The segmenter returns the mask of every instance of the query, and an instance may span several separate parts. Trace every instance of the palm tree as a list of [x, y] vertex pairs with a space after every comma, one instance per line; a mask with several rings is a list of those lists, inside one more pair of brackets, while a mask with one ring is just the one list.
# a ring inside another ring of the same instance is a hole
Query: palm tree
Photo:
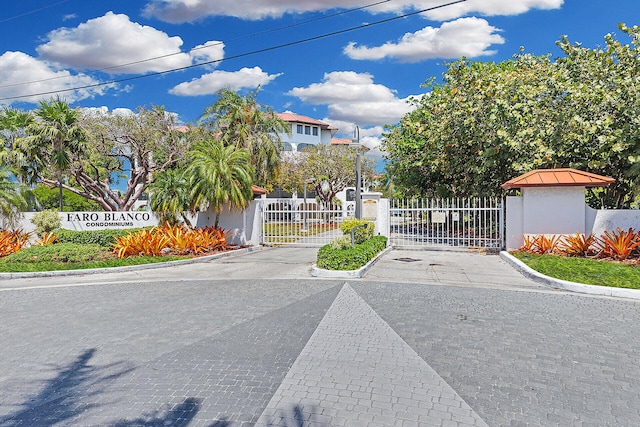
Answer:
[[16, 177], [21, 184], [35, 184], [34, 176], [29, 174], [29, 160], [25, 157], [21, 151], [16, 149], [16, 143], [18, 139], [25, 136], [27, 128], [33, 123], [33, 116], [31, 113], [9, 108], [4, 108], [0, 114], [0, 137], [4, 140], [4, 144], [0, 149], [0, 163], [5, 165], [9, 164], [15, 167]]
[[71, 156], [82, 152], [86, 136], [84, 131], [79, 125], [80, 114], [79, 110], [72, 109], [67, 103], [59, 99], [55, 99], [48, 102], [41, 101], [38, 108], [35, 112], [35, 121], [28, 126], [29, 137], [24, 138], [24, 149], [36, 163], [39, 168], [53, 167], [59, 189], [59, 209], [63, 211], [63, 188], [62, 175], [69, 167], [71, 163]]
[[201, 118], [201, 122], [213, 132], [216, 138], [220, 140], [226, 145], [233, 145], [247, 149], [251, 157], [251, 163], [254, 169], [254, 183], [263, 186], [268, 186], [275, 176], [282, 147], [281, 134], [290, 132], [288, 124], [282, 120], [269, 108], [258, 104], [256, 100], [258, 89], [243, 97], [230, 89], [223, 89], [217, 93], [219, 99], [213, 104], [206, 108]]
[[230, 209], [244, 209], [252, 199], [253, 195], [252, 188], [252, 179], [253, 169], [250, 162], [250, 155], [248, 150], [231, 145], [225, 145], [222, 141], [211, 139], [205, 139], [195, 143], [187, 157], [192, 160], [186, 171], [191, 180], [193, 206], [202, 208], [207, 207], [216, 212], [215, 227], [218, 226], [220, 213], [225, 204], [228, 204]]
[[27, 202], [18, 190], [18, 184], [12, 180], [12, 174], [10, 169], [4, 166], [0, 167], [0, 214], [2, 217], [2, 227], [12, 228], [15, 224], [15, 220], [19, 217], [21, 211], [27, 207]]
[[148, 190], [150, 195], [149, 202], [149, 206], [152, 211], [161, 213], [161, 222], [168, 222], [173, 225], [178, 224], [178, 216], [179, 214], [186, 225], [191, 226], [191, 223], [184, 212], [194, 210], [192, 204], [192, 200], [190, 192], [190, 182], [184, 170], [174, 169], [169, 169], [157, 175], [153, 183], [149, 185]]

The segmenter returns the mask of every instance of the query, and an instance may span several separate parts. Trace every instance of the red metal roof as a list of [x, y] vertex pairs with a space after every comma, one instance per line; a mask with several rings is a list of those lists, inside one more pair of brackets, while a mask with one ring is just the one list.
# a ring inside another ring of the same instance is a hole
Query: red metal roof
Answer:
[[254, 185], [250, 186], [252, 187], [253, 194], [254, 196], [259, 195], [267, 194], [268, 192], [267, 190], [261, 187]]
[[528, 187], [574, 186], [594, 187], [603, 186], [607, 186], [616, 181], [614, 178], [602, 176], [570, 168], [563, 168], [559, 169], [540, 169], [532, 171], [510, 180], [502, 185], [502, 189], [508, 189]]

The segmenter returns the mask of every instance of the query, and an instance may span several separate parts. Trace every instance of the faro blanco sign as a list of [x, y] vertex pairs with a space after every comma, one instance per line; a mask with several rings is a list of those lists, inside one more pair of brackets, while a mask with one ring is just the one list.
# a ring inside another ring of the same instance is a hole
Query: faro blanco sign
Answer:
[[132, 228], [152, 226], [158, 225], [158, 219], [150, 212], [65, 212], [61, 214], [61, 227], [65, 229], [80, 230], [103, 229]]

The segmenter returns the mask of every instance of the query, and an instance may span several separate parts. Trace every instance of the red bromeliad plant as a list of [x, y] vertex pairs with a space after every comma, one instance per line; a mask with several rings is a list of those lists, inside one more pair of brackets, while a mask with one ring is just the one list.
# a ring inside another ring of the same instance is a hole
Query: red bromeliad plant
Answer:
[[534, 236], [525, 236], [526, 245], [528, 245], [529, 249], [521, 249], [531, 252], [539, 254], [548, 254], [556, 252], [561, 239], [559, 235], [549, 235], [541, 234]]
[[208, 227], [200, 229], [193, 229], [180, 225], [173, 226], [165, 222], [164, 226], [159, 226], [149, 230], [144, 230], [118, 238], [113, 246], [114, 251], [119, 258], [138, 255], [158, 256], [168, 252], [183, 255], [191, 254], [196, 255], [225, 250], [227, 246], [227, 240], [229, 233], [218, 227]]
[[599, 252], [599, 256], [605, 258], [611, 258], [616, 260], [623, 261], [630, 257], [640, 246], [640, 236], [632, 227], [627, 230], [623, 230], [618, 227], [614, 232], [604, 231], [603, 235], [596, 241], [595, 245]]
[[596, 238], [591, 234], [588, 236], [582, 233], [575, 233], [575, 234], [563, 236], [558, 246], [558, 251], [569, 256], [579, 256], [577, 257], [587, 256], [594, 252], [594, 243], [596, 242]]
[[9, 230], [0, 230], [0, 257], [3, 257], [19, 251], [28, 244], [29, 240], [29, 234], [21, 230], [7, 231]]
[[137, 256], [141, 255], [150, 256], [157, 256], [162, 255], [162, 250], [166, 248], [169, 238], [165, 235], [161, 233], [156, 233], [152, 230], [142, 230], [117, 238], [115, 242], [112, 246], [114, 251], [119, 258], [123, 258], [129, 256]]
[[38, 245], [42, 246], [54, 243], [57, 239], [57, 235], [53, 233], [44, 233], [41, 238], [37, 243]]
[[536, 237], [531, 235], [523, 235], [523, 243], [520, 249], [519, 248], [520, 251], [529, 252], [535, 252], [536, 250]]

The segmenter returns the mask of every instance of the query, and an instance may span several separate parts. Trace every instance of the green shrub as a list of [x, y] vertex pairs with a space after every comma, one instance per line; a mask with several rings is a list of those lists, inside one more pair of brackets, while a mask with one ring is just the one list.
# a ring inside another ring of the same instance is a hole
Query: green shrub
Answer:
[[345, 236], [351, 236], [352, 229], [356, 228], [354, 232], [354, 243], [360, 244], [373, 237], [374, 229], [375, 228], [374, 224], [368, 221], [363, 219], [349, 218], [342, 222], [340, 226], [341, 230]]
[[91, 244], [81, 245], [69, 243], [59, 243], [50, 245], [38, 246], [32, 246], [13, 254], [3, 258], [3, 262], [28, 263], [40, 263], [45, 261], [71, 263], [77, 263], [104, 259], [108, 257], [113, 257], [110, 252], [106, 251], [104, 247], [96, 244]]
[[139, 231], [142, 228], [133, 228], [131, 229], [116, 229], [94, 230], [83, 231], [67, 230], [60, 229], [55, 231], [58, 243], [92, 244], [97, 244], [106, 248], [110, 248], [117, 238]]
[[[102, 210], [98, 203], [83, 197], [66, 189], [63, 189], [63, 211], [100, 211]], [[39, 185], [32, 191], [39, 205], [43, 209], [59, 209], [59, 187], [50, 188], [45, 185]]]
[[335, 239], [329, 243], [330, 247], [334, 250], [343, 250], [351, 247], [352, 245], [350, 236], [341, 236]]
[[346, 249], [333, 249], [329, 243], [319, 249], [317, 257], [317, 267], [330, 270], [355, 270], [364, 266], [386, 247], [388, 239], [384, 236], [375, 236], [360, 244], [357, 244]]
[[43, 234], [52, 232], [54, 230], [60, 227], [61, 223], [60, 215], [58, 211], [53, 209], [49, 209], [36, 213], [31, 220], [31, 221], [36, 227], [35, 231], [38, 236], [42, 237]]

